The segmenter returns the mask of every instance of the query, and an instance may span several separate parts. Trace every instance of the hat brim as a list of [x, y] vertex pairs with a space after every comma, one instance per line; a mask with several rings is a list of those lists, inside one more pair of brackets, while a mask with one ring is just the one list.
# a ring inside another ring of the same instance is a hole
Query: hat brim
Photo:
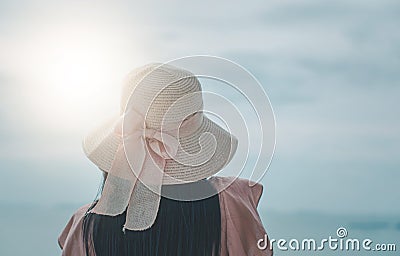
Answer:
[[[192, 133], [179, 136], [180, 147], [174, 159], [167, 160], [164, 170], [165, 173], [162, 184], [178, 184], [184, 182], [192, 182], [207, 178], [219, 172], [223, 167], [229, 163], [236, 151], [238, 143], [237, 138], [211, 120], [203, 114], [201, 125]], [[122, 139], [114, 133], [114, 127], [117, 121], [121, 117], [117, 116], [109, 120], [87, 135], [84, 139], [82, 144], [83, 150], [87, 157], [97, 166], [102, 170], [107, 172], [111, 167], [120, 143]]]

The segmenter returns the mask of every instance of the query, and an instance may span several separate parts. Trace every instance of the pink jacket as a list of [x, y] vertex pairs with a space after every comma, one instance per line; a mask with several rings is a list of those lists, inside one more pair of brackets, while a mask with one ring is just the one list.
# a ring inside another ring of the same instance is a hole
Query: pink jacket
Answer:
[[[219, 193], [220, 206], [221, 212], [221, 256], [245, 256], [272, 255], [268, 239], [266, 249], [262, 250], [258, 248], [257, 244], [259, 240], [264, 238], [266, 233], [257, 210], [257, 205], [262, 194], [263, 188], [261, 184], [257, 184], [251, 188], [248, 184], [248, 180], [238, 178], [228, 187]], [[69, 256], [85, 256], [82, 234], [82, 224], [84, 215], [90, 204], [80, 207], [76, 212], [75, 212], [58, 238], [58, 242], [62, 250], [62, 255]], [[223, 187], [232, 182], [233, 177], [220, 177], [216, 176], [209, 179], [217, 189]]]

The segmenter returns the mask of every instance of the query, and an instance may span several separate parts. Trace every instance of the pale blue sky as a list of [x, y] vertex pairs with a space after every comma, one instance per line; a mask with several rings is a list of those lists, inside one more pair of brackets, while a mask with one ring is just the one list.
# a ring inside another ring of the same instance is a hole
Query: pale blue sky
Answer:
[[197, 2], [179, 1], [150, 2], [118, 1], [0, 1], [0, 139], [0, 159], [1, 163], [0, 200], [2, 205], [10, 203], [27, 203], [47, 205], [90, 202], [96, 193], [100, 178], [96, 168], [84, 156], [81, 149], [81, 138], [100, 119], [118, 111], [119, 88], [122, 77], [133, 68], [151, 61], [165, 61], [187, 55], [210, 54], [228, 58], [248, 68], [262, 83], [270, 98], [276, 114], [277, 134], [276, 154], [269, 171], [262, 181], [265, 191], [261, 207], [284, 211], [315, 211], [335, 213], [399, 214], [400, 153], [400, 109], [398, 101], [400, 94], [400, 35], [397, 31], [400, 24], [400, 4], [396, 1], [336, 1], [332, 2], [302, 0], [298, 1], [245, 1], [241, 3], [206, 1]]

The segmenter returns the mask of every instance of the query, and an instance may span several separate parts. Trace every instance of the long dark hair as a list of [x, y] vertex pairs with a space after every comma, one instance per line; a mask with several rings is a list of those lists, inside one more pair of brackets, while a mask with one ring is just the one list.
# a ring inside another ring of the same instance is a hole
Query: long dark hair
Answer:
[[[86, 255], [107, 256], [123, 256], [128, 255], [151, 256], [185, 256], [189, 255], [196, 256], [200, 256], [219, 255], [220, 248], [221, 226], [221, 217], [219, 199], [214, 187], [210, 184], [208, 180], [202, 180], [194, 183], [178, 185], [163, 185], [163, 192], [182, 195], [199, 191], [206, 194], [213, 193], [209, 198], [193, 201], [183, 201], [162, 197], [156, 220], [152, 227], [143, 231], [132, 231], [128, 230], [122, 231], [122, 228], [125, 222], [126, 212], [116, 216], [105, 216], [92, 213], [88, 213], [96, 204], [98, 200], [95, 200], [84, 217], [83, 224], [83, 238], [85, 247]], [[106, 176], [104, 178], [100, 191], [101, 192]]]

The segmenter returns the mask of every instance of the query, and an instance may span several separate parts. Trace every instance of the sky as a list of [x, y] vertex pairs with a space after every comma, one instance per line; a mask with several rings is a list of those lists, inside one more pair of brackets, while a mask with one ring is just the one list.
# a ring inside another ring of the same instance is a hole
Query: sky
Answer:
[[118, 111], [121, 82], [125, 75], [135, 67], [154, 61], [162, 62], [190, 55], [214, 55], [229, 59], [245, 67], [257, 78], [269, 96], [276, 117], [276, 151], [269, 170], [262, 180], [264, 192], [260, 207], [284, 212], [311, 211], [338, 214], [400, 214], [399, 200], [400, 164], [400, 108], [398, 104], [400, 93], [400, 35], [397, 31], [400, 24], [400, 5], [398, 1], [319, 1], [315, 0], [283, 1], [201, 1], [196, 2], [180, 1], [25, 1], [0, 1], [0, 159], [1, 163], [0, 206], [25, 204], [56, 205], [87, 203], [95, 197], [100, 181], [100, 174], [95, 166], [86, 159], [81, 148], [82, 137], [97, 123]]

